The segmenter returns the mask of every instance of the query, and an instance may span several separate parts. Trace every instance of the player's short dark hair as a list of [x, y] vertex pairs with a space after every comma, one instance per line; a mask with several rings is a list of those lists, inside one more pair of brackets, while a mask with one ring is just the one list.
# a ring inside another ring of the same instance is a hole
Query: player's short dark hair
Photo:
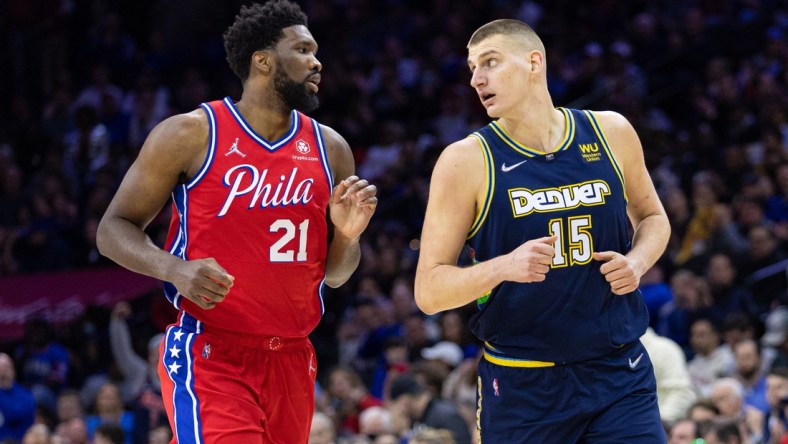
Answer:
[[248, 77], [252, 54], [257, 51], [269, 49], [275, 46], [284, 36], [283, 29], [291, 26], [300, 25], [307, 26], [307, 17], [298, 4], [285, 0], [274, 0], [263, 4], [258, 3], [242, 7], [233, 24], [224, 33], [224, 44], [227, 55], [226, 59], [234, 73], [244, 82]]
[[528, 42], [529, 50], [532, 49], [540, 50], [544, 55], [545, 51], [544, 44], [534, 30], [527, 24], [519, 20], [511, 19], [499, 19], [488, 23], [482, 26], [475, 31], [471, 37], [467, 47], [477, 44], [490, 37], [497, 35], [519, 36]]

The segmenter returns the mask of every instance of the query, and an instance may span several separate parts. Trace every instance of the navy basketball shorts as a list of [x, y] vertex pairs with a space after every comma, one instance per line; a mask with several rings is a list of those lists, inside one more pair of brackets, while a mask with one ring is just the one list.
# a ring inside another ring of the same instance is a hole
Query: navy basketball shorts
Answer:
[[[517, 366], [502, 366], [481, 358], [478, 369], [479, 381], [477, 396], [477, 430], [481, 444], [504, 443], [589, 443], [664, 444], [666, 440], [657, 405], [656, 384], [652, 364], [644, 346], [639, 341], [603, 357], [575, 364], [533, 368]], [[524, 361], [514, 361], [513, 365], [526, 365]]]

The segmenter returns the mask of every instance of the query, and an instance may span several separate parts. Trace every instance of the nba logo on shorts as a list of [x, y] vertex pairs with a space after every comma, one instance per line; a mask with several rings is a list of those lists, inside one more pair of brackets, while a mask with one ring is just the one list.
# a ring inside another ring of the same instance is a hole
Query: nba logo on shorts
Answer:
[[499, 379], [495, 378], [493, 380], [493, 385], [494, 395], [496, 396], [500, 396], [499, 389], [498, 380]]
[[211, 345], [207, 343], [206, 343], [203, 349], [202, 353], [202, 357], [206, 359], [207, 359], [210, 357], [211, 349]]
[[304, 154], [306, 154], [310, 152], [310, 147], [308, 143], [306, 141], [299, 139], [296, 143], [296, 149], [299, 153]]

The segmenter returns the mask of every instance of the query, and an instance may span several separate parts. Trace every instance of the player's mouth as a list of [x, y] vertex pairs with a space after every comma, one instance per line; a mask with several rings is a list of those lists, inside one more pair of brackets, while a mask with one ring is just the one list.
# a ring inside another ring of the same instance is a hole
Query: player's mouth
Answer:
[[320, 84], [321, 78], [320, 74], [316, 74], [307, 78], [307, 82], [306, 83], [307, 85], [313, 93], [317, 93], [319, 88], [318, 87], [319, 82]]
[[483, 94], [479, 94], [479, 96], [483, 105], [486, 106], [490, 105], [492, 100], [496, 97], [496, 94], [490, 93], [481, 93]]

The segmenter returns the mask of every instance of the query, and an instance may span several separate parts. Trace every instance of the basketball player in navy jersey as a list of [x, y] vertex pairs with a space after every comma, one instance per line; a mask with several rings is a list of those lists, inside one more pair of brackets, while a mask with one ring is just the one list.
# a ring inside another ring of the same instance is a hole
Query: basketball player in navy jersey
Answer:
[[[478, 28], [467, 45], [472, 84], [493, 122], [444, 149], [433, 171], [416, 278], [416, 301], [423, 311], [430, 314], [476, 302], [478, 310], [471, 319], [472, 332], [485, 343], [484, 358], [479, 363], [477, 428], [481, 443], [665, 443], [658, 410], [654, 374], [647, 352], [639, 341], [648, 324], [648, 315], [638, 288], [640, 278], [662, 254], [669, 236], [669, 224], [645, 166], [641, 144], [631, 125], [620, 114], [555, 108], [548, 91], [546, 77], [547, 60], [542, 42], [530, 27], [517, 20], [497, 20]], [[456, 266], [465, 244], [474, 266]], [[630, 222], [635, 234], [630, 240]]]
[[[323, 315], [323, 285], [335, 287], [345, 282], [360, 262], [359, 239], [377, 206], [376, 187], [354, 175], [353, 154], [342, 136], [302, 114], [316, 109], [321, 65], [316, 57], [317, 44], [306, 26], [306, 17], [297, 4], [284, 0], [244, 7], [224, 36], [228, 63], [244, 84], [242, 97], [236, 102], [229, 98], [202, 104], [198, 110], [166, 119], [151, 132], [98, 227], [98, 242], [101, 252], [129, 269], [163, 280], [166, 296], [180, 311], [177, 322], [167, 328], [159, 368], [164, 401], [176, 443], [307, 443], [314, 404], [315, 352], [307, 337]], [[164, 250], [154, 245], [143, 230], [172, 195], [173, 216]]]

